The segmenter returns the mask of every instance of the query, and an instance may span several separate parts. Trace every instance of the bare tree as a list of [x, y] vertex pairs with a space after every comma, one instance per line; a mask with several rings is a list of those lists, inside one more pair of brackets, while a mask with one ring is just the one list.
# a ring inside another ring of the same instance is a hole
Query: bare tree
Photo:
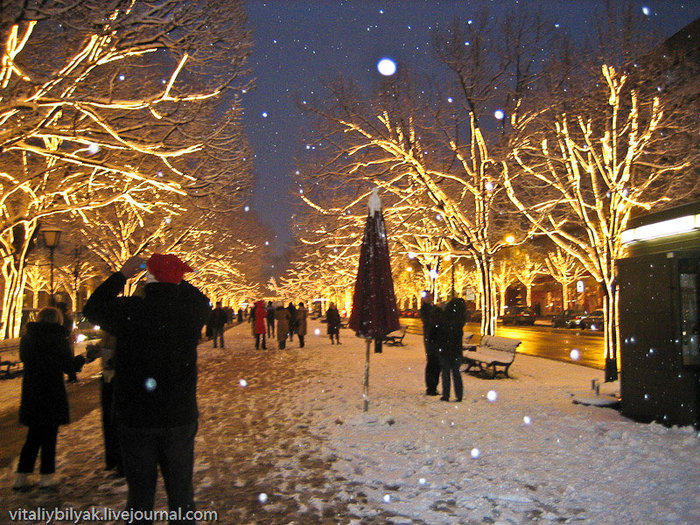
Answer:
[[587, 273], [577, 258], [557, 246], [555, 252], [550, 252], [544, 260], [550, 275], [562, 285], [562, 309], [565, 310], [569, 308], [569, 291], [570, 285], [578, 280]]
[[135, 1], [41, 1], [4, 2], [0, 18], [0, 166], [1, 203], [0, 236], [1, 275], [5, 285], [2, 308], [3, 336], [14, 336], [18, 334], [25, 263], [33, 236], [42, 224], [118, 203], [142, 212], [167, 195], [184, 195], [188, 188], [203, 192], [229, 186], [230, 173], [219, 170], [215, 176], [208, 172], [199, 178], [190, 174], [195, 153], [204, 149], [207, 141], [214, 144], [217, 133], [205, 135], [195, 121], [207, 108], [241, 89], [241, 78], [251, 41], [240, 2], [163, 0], [155, 2]]
[[590, 94], [600, 102], [596, 110], [578, 114], [561, 114], [547, 115], [554, 123], [551, 132], [530, 135], [512, 149], [517, 168], [509, 171], [504, 181], [510, 198], [539, 233], [546, 234], [560, 249], [577, 258], [604, 289], [606, 380], [614, 380], [617, 376], [617, 350], [619, 346], [618, 314], [619, 310], [615, 262], [623, 253], [621, 238], [633, 211], [649, 209], [673, 198], [663, 181], [670, 176], [682, 177], [685, 164], [656, 155], [652, 146], [658, 138], [664, 115], [662, 102], [658, 97], [644, 98], [635, 90], [626, 89], [627, 77], [607, 66], [603, 66], [602, 90]]

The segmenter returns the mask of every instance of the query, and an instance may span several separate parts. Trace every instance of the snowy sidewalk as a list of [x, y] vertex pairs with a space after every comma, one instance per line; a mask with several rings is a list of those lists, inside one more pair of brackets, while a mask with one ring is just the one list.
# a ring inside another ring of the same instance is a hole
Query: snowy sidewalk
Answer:
[[[518, 354], [510, 371], [512, 379], [487, 380], [464, 374], [465, 394], [462, 404], [424, 396], [423, 373], [425, 359], [421, 336], [407, 334], [404, 347], [385, 347], [383, 354], [371, 354], [369, 412], [362, 413], [362, 385], [365, 345], [348, 330], [341, 330], [341, 346], [330, 345], [323, 325], [311, 322], [306, 347], [300, 350], [296, 340], [283, 351], [274, 350], [277, 342], [268, 342], [268, 351], [255, 351], [248, 324], [236, 326], [226, 334], [227, 349], [212, 349], [210, 342], [200, 346], [199, 404], [201, 413], [195, 474], [198, 509], [218, 511], [220, 524], [403, 524], [542, 523], [639, 524], [700, 523], [700, 441], [695, 430], [633, 423], [611, 409], [573, 404], [571, 393], [589, 389], [592, 379], [602, 380], [602, 371]], [[103, 472], [100, 414], [98, 410], [59, 431], [58, 472], [64, 479], [58, 494], [11, 492], [12, 468], [0, 471], [0, 524], [10, 523], [8, 510], [58, 505], [84, 509], [94, 505], [122, 509], [126, 486]], [[166, 508], [160, 486], [156, 508]]]

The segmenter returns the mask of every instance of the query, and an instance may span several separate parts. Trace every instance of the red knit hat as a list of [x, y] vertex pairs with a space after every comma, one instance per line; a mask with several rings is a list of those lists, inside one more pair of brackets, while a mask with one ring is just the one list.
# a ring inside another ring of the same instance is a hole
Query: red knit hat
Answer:
[[162, 254], [154, 253], [147, 262], [147, 266], [148, 272], [152, 274], [157, 281], [167, 283], [180, 284], [184, 274], [193, 270], [190, 266], [180, 260], [176, 255], [170, 254]]

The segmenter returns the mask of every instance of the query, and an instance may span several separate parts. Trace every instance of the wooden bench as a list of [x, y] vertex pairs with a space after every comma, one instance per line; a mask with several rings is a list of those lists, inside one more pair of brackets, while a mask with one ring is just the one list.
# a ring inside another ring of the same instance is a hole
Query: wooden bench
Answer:
[[470, 342], [474, 335], [472, 332], [466, 332], [463, 334], [464, 342], [463, 347], [463, 351], [472, 351], [476, 349], [476, 345], [475, 344], [471, 344]]
[[0, 340], [0, 377], [8, 379], [19, 375], [23, 370], [23, 364], [19, 358], [19, 338], [11, 339]]
[[382, 343], [392, 346], [404, 346], [403, 340], [406, 334], [407, 326], [402, 325], [400, 329], [396, 331], [390, 333], [385, 336]]
[[517, 347], [521, 344], [521, 341], [503, 337], [486, 335], [482, 337], [480, 345], [469, 345], [466, 347], [467, 351], [463, 357], [463, 361], [467, 366], [464, 372], [469, 372], [472, 367], [478, 366], [481, 372], [490, 368], [494, 379], [498, 373], [504, 373], [505, 377], [509, 377], [508, 370], [514, 359]]

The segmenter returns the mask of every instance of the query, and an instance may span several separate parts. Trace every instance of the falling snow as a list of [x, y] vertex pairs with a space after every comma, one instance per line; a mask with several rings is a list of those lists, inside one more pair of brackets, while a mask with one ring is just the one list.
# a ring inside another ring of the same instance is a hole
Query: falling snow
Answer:
[[[361, 411], [365, 344], [346, 330], [341, 331], [342, 346], [330, 346], [323, 324], [310, 320], [310, 334], [303, 349], [289, 342], [286, 350], [255, 351], [247, 322], [226, 332], [227, 349], [213, 349], [209, 341], [199, 348], [199, 385], [200, 429], [196, 440], [195, 491], [198, 509], [219, 511], [219, 523], [312, 524], [436, 523], [612, 523], [660, 523], [693, 524], [699, 522], [700, 440], [693, 429], [630, 422], [613, 409], [571, 403], [575, 393], [590, 392], [592, 379], [602, 381], [603, 371], [519, 354], [510, 370], [511, 378], [490, 379], [464, 374], [465, 395], [462, 403], [445, 403], [424, 394], [423, 375], [425, 356], [421, 336], [408, 333], [403, 347], [385, 347], [383, 354], [371, 354], [370, 411]], [[61, 485], [56, 495], [34, 490], [24, 494], [11, 492], [13, 465], [0, 469], [0, 524], [9, 524], [7, 510], [60, 503], [86, 509], [93, 505], [121, 508], [126, 498], [124, 483], [102, 471], [100, 412], [98, 408], [60, 429], [57, 462]], [[0, 381], [0, 410], [6, 413], [18, 404], [20, 380]], [[80, 389], [95, 370], [87, 366], [79, 384], [68, 385], [69, 391]], [[163, 488], [159, 485], [156, 508], [167, 508]], [[490, 402], [489, 392], [497, 393], [496, 402]]]

